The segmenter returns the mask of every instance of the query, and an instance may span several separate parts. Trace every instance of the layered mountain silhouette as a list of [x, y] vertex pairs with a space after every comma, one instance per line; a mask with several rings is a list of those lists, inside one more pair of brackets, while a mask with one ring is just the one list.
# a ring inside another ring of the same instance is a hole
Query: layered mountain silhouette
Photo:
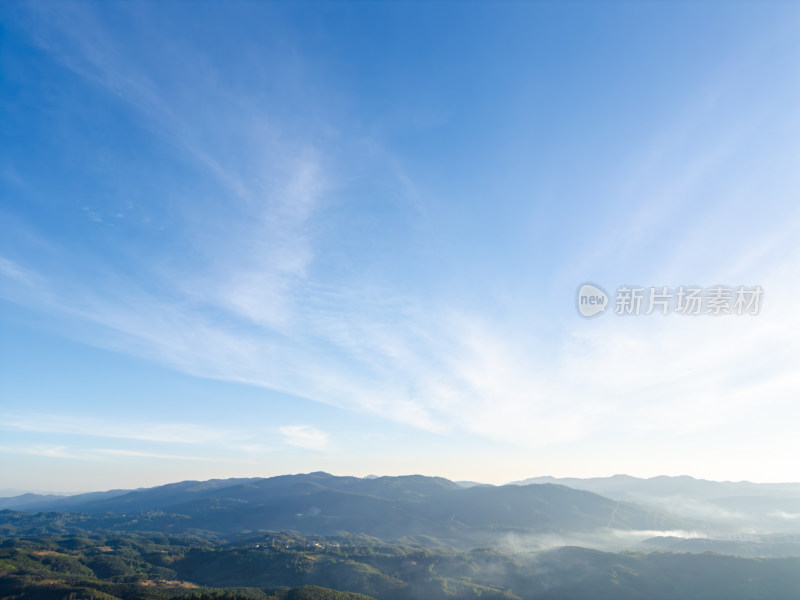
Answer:
[[800, 534], [800, 483], [716, 482], [684, 476], [673, 477], [661, 476], [645, 479], [622, 475], [616, 475], [611, 477], [582, 479], [570, 478], [536, 477], [514, 483], [518, 485], [539, 485], [548, 483], [562, 485], [593, 492], [615, 500], [630, 502], [669, 512], [691, 520], [698, 520], [706, 523], [706, 528], [729, 532], [758, 530], [763, 533], [791, 532]]
[[63, 497], [18, 497], [0, 506], [24, 512], [53, 511], [113, 516], [120, 528], [133, 529], [205, 530], [226, 534], [247, 530], [292, 530], [310, 534], [327, 534], [344, 531], [391, 539], [407, 536], [431, 536], [443, 539], [476, 542], [486, 534], [585, 531], [608, 527], [639, 530], [679, 529], [686, 526], [686, 521], [662, 512], [610, 499], [588, 491], [552, 484], [465, 487], [443, 478], [416, 476], [363, 478], [333, 476], [325, 472], [267, 478], [190, 481], [131, 491], [114, 491]]

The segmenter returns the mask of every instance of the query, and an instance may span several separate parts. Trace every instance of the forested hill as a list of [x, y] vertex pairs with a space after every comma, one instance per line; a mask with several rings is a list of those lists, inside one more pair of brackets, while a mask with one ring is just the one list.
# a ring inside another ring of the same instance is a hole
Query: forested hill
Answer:
[[797, 600], [800, 583], [800, 558], [756, 559], [713, 554], [633, 553], [616, 554], [571, 547], [539, 553], [508, 554], [494, 550], [476, 549], [466, 552], [398, 544], [388, 544], [358, 536], [311, 538], [272, 532], [234, 543], [179, 535], [121, 533], [15, 539], [7, 537], [0, 542], [0, 598], [22, 600], [361, 600], [386, 600]]

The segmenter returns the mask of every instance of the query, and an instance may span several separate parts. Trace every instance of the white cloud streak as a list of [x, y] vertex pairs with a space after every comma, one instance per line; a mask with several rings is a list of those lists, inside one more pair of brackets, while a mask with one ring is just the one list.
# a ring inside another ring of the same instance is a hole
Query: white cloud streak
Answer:
[[42, 433], [100, 437], [176, 444], [207, 445], [241, 441], [241, 432], [193, 424], [181, 423], [133, 422], [118, 422], [97, 418], [87, 418], [74, 416], [21, 413], [0, 414], [0, 428], [4, 429]]
[[280, 431], [284, 438], [285, 443], [294, 446], [307, 449], [320, 451], [326, 449], [328, 442], [328, 434], [312, 426], [306, 425], [281, 426]]
[[248, 462], [237, 459], [226, 459], [214, 457], [170, 454], [135, 450], [103, 448], [80, 448], [66, 445], [50, 444], [36, 444], [34, 445], [0, 446], [0, 454], [37, 456], [52, 459], [59, 459], [104, 462], [113, 462], [120, 458], [141, 459], [152, 459], [174, 461], [190, 461], [206, 463], [239, 463]]

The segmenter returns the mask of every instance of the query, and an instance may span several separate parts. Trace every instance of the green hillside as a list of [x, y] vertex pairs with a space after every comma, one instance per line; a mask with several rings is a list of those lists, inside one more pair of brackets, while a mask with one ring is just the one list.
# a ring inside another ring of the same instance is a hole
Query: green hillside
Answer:
[[465, 552], [443, 546], [436, 548], [388, 543], [363, 536], [307, 537], [296, 534], [272, 532], [233, 542], [225, 540], [210, 541], [199, 537], [129, 533], [7, 538], [0, 544], [0, 599], [120, 599], [151, 600], [180, 598], [273, 599], [308, 599], [448, 600], [460, 599], [551, 600], [796, 600], [800, 584], [800, 558], [753, 559], [715, 554], [633, 553], [614, 554], [570, 547], [539, 553], [506, 554], [493, 549], [477, 549]]

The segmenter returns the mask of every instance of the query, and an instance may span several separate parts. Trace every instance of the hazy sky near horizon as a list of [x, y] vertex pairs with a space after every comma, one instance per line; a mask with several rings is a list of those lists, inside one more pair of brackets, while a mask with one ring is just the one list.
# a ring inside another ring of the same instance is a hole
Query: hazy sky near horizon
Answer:
[[[335, 474], [425, 474], [498, 483], [537, 475], [576, 476], [685, 474], [712, 479], [800, 482], [800, 310], [800, 5], [786, 2], [191, 2], [58, 2], [3, 2], [0, 10], [0, 488], [70, 491], [153, 485], [170, 481], [327, 470]], [[619, 286], [763, 286], [761, 314], [687, 317], [676, 314], [580, 318], [575, 307], [576, 289], [589, 280], [613, 294]]]

